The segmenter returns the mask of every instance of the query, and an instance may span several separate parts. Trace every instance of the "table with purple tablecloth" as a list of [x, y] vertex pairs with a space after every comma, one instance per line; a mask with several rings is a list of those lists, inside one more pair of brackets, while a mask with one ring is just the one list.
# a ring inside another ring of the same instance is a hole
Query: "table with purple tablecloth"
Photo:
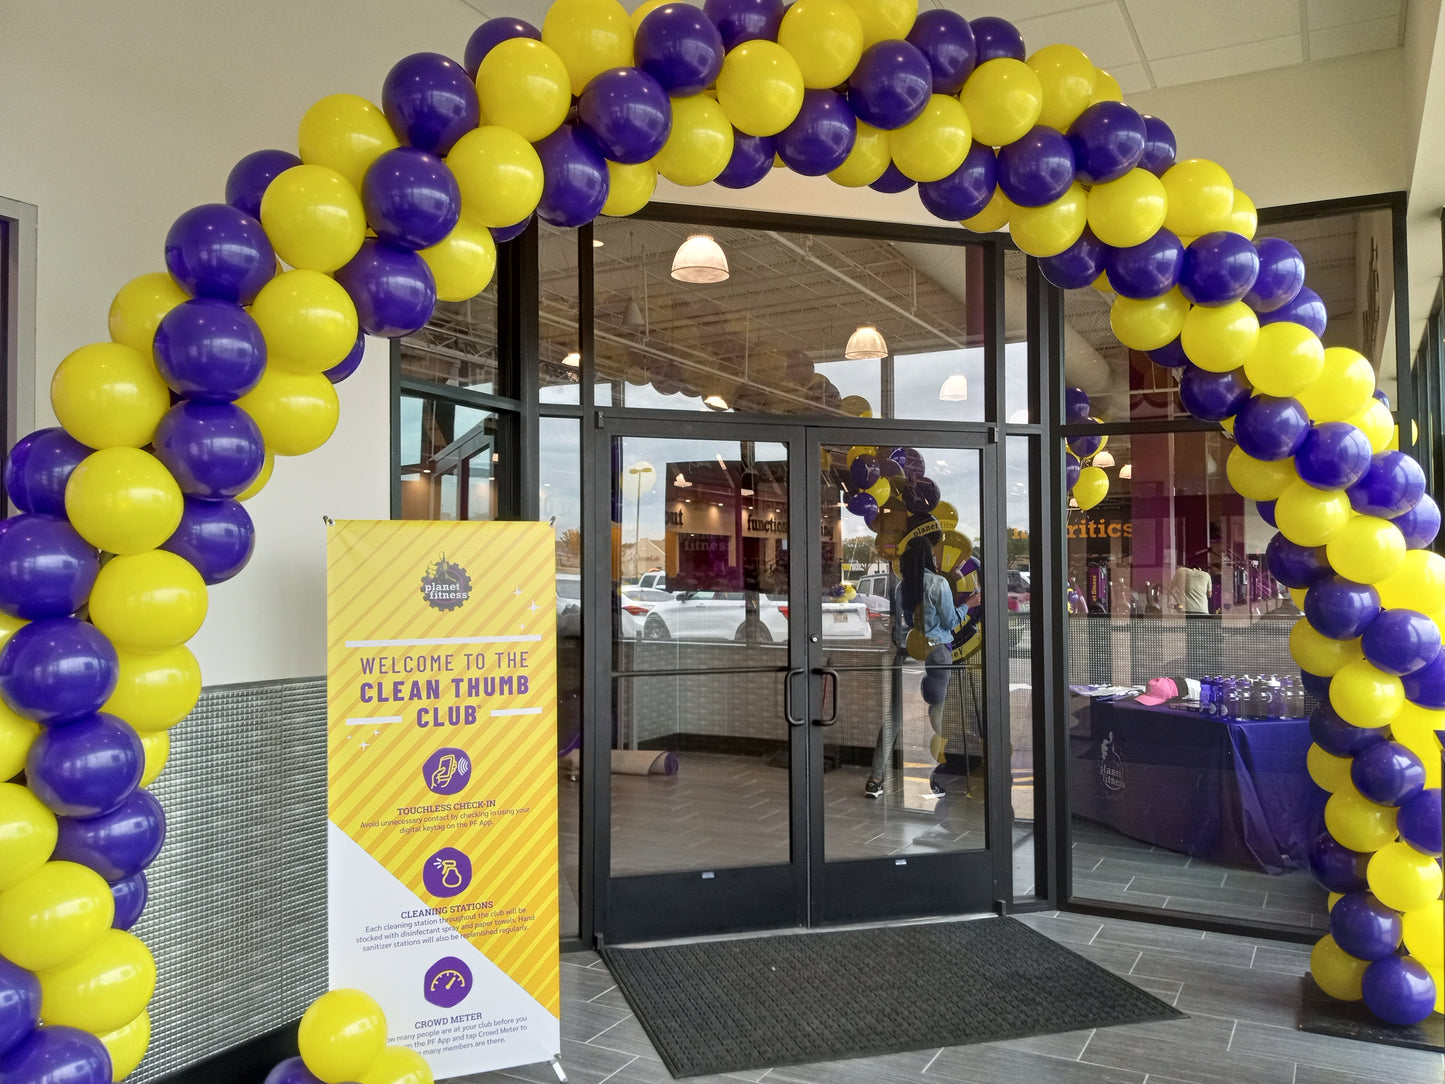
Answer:
[[1323, 830], [1324, 794], [1308, 776], [1305, 757], [1311, 741], [1307, 719], [1250, 720], [1220, 719], [1165, 705], [1145, 706], [1128, 699], [1089, 698], [1072, 696], [1070, 804], [1073, 814], [1107, 825], [1126, 835], [1168, 849], [1227, 865], [1259, 868], [1274, 874], [1306, 866], [1309, 844]]

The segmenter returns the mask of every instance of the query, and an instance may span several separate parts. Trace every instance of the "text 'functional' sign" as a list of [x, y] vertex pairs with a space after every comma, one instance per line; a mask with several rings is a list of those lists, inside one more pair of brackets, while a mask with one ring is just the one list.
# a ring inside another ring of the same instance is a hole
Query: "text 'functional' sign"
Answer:
[[423, 1053], [438, 1078], [548, 1060], [560, 1050], [557, 861], [557, 754], [554, 536], [544, 524], [336, 521], [328, 536], [328, 668], [329, 954], [331, 986], [362, 988], [378, 1000], [387, 1014], [392, 1040]]

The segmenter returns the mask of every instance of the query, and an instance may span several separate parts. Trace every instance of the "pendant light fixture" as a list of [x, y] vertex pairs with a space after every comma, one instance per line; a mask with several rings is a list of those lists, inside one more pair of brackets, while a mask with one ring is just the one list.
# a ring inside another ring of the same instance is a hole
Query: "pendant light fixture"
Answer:
[[945, 401], [965, 401], [968, 396], [968, 384], [966, 376], [959, 374], [954, 374], [947, 378], [940, 389], [939, 399]]
[[1091, 460], [1091, 465], [1104, 469], [1115, 466], [1116, 461], [1113, 455], [1106, 449], [1098, 452]]
[[712, 236], [705, 234], [692, 234], [680, 245], [674, 257], [671, 270], [672, 277], [679, 281], [695, 283], [714, 283], [726, 280], [729, 276], [728, 263], [724, 252]]
[[1119, 470], [1118, 475], [1119, 479], [1128, 480], [1132, 478], [1132, 463], [1126, 463]]
[[850, 360], [879, 359], [887, 356], [888, 348], [883, 336], [874, 326], [861, 326], [850, 336], [845, 349], [845, 358]]

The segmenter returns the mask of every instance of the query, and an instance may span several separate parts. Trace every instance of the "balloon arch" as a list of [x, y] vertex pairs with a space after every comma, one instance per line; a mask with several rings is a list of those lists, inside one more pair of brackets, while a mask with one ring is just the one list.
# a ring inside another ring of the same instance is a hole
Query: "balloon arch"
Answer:
[[[1310, 869], [1331, 896], [1330, 932], [1312, 950], [1311, 973], [1325, 991], [1403, 1026], [1442, 1010], [1440, 737], [1445, 726], [1445, 560], [1428, 550], [1441, 522], [1418, 463], [1400, 452], [1369, 361], [1349, 349], [1322, 347], [1325, 310], [1288, 242], [1255, 236], [1256, 212], [1218, 163], [1178, 157], [1170, 127], [1125, 105], [1117, 83], [1074, 47], [1050, 44], [1031, 53], [1008, 21], [918, 8], [908, 0], [707, 0], [702, 7], [648, 0], [631, 16], [614, 0], [557, 0], [538, 29], [518, 19], [490, 19], [466, 42], [463, 64], [431, 52], [404, 57], [384, 78], [380, 107], [350, 94], [327, 96], [304, 112], [296, 152], [263, 149], [240, 160], [225, 181], [225, 199], [181, 214], [164, 239], [164, 269], [122, 285], [108, 314], [111, 341], [80, 346], [55, 369], [50, 396], [59, 426], [28, 434], [9, 451], [4, 477], [19, 514], [0, 523], [0, 796], [0, 1077], [88, 1084], [129, 1075], [148, 1047], [155, 961], [129, 929], [146, 903], [145, 871], [164, 840], [164, 812], [145, 788], [165, 766], [169, 728], [191, 712], [202, 684], [188, 641], [206, 616], [207, 588], [238, 573], [252, 552], [252, 523], [242, 503], [265, 484], [275, 455], [301, 455], [325, 443], [337, 421], [336, 383], [356, 369], [365, 336], [401, 337], [424, 325], [437, 301], [474, 297], [493, 276], [496, 246], [539, 218], [565, 228], [641, 209], [661, 175], [680, 185], [751, 186], [777, 165], [847, 186], [916, 192], [930, 213], [982, 233], [1005, 227], [1057, 286], [1111, 291], [1111, 326], [1121, 342], [1177, 373], [1183, 406], [1233, 434], [1227, 477], [1277, 531], [1267, 549], [1269, 568], [1303, 607], [1290, 647], [1320, 705], [1312, 718], [1308, 771], [1330, 793]], [[271, 1084], [317, 1080], [396, 1084], [432, 1079], [414, 1052], [385, 1044], [385, 1023], [373, 1002], [354, 991], [328, 992], [302, 1018], [301, 1057], [277, 1066]], [[855, 511], [879, 529], [880, 553], [897, 546], [890, 515], [943, 512], [914, 452], [854, 453]], [[1072, 439], [1067, 479], [1082, 508], [1103, 498], [1108, 478], [1087, 463], [1100, 438]], [[1088, 397], [1070, 388], [1066, 421], [1089, 420]]]

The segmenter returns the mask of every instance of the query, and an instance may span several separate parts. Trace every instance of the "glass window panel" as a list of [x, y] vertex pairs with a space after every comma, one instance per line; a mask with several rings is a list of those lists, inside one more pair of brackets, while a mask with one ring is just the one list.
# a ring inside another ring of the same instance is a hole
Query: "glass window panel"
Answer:
[[506, 466], [497, 437], [499, 415], [437, 397], [405, 395], [401, 398], [401, 436], [399, 447], [401, 494], [401, 519], [488, 520], [496, 518], [497, 482]]
[[478, 297], [459, 302], [439, 302], [427, 326], [400, 340], [401, 372], [403, 377], [431, 381], [445, 385], [489, 393], [498, 392], [497, 313], [497, 287], [494, 279]]
[[1028, 346], [1027, 261], [1024, 254], [1013, 248], [1005, 251], [1004, 299], [1005, 323], [1005, 409], [1007, 420], [1013, 424], [1023, 424], [1038, 420], [1032, 413], [1028, 395]]
[[541, 222], [539, 229], [539, 371], [540, 401], [545, 404], [577, 404], [579, 400], [580, 353], [578, 256], [580, 240], [577, 230], [565, 230]]
[[1036, 798], [1043, 783], [1036, 774], [1034, 741], [1033, 666], [1036, 653], [1043, 653], [1040, 631], [1032, 620], [1031, 544], [1034, 531], [1030, 498], [1031, 480], [1038, 477], [1037, 440], [1017, 436], [1008, 438], [1005, 448], [1004, 469], [1006, 495], [1007, 564], [1008, 706], [1013, 848], [1014, 898], [1021, 899], [1046, 894], [1047, 885], [1036, 884], [1035, 825]]

